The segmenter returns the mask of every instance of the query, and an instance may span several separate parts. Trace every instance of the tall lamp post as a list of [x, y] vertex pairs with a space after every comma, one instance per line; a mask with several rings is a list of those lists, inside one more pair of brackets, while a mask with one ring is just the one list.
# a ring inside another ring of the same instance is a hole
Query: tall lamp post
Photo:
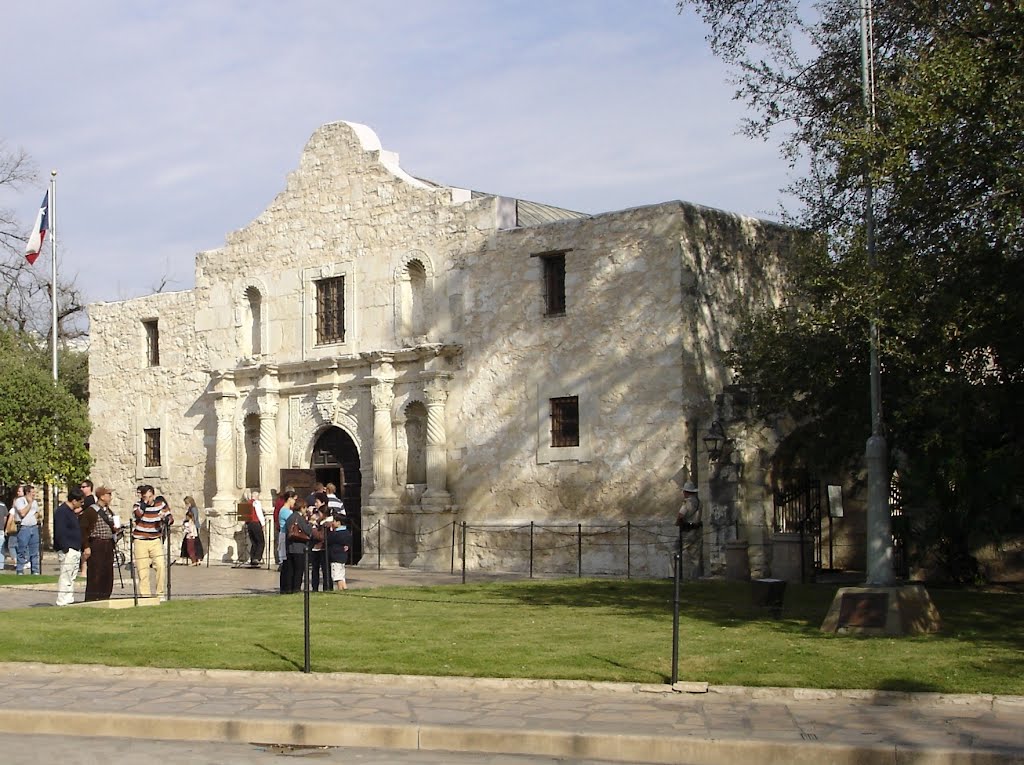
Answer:
[[[891, 519], [888, 503], [887, 443], [883, 432], [881, 401], [879, 357], [879, 334], [877, 309], [872, 307], [869, 328], [870, 356], [870, 388], [872, 431], [867, 441], [865, 456], [868, 474], [867, 540], [867, 585], [872, 586], [891, 586], [893, 582]], [[862, 75], [863, 102], [866, 114], [866, 129], [869, 134], [873, 132], [875, 122], [872, 0], [859, 0], [860, 6]], [[865, 234], [867, 255], [871, 273], [877, 273], [878, 268], [875, 242], [871, 164], [868, 160], [864, 172], [865, 196]]]

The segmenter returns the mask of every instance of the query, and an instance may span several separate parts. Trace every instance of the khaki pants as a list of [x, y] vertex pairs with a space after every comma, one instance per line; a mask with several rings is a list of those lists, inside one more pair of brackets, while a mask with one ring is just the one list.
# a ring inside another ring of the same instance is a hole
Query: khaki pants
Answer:
[[[154, 540], [134, 540], [134, 565], [138, 575], [139, 588], [138, 593], [140, 597], [158, 596], [166, 598], [166, 573], [163, 544], [159, 538]], [[156, 591], [151, 591], [150, 574], [150, 568], [151, 564], [156, 571]]]

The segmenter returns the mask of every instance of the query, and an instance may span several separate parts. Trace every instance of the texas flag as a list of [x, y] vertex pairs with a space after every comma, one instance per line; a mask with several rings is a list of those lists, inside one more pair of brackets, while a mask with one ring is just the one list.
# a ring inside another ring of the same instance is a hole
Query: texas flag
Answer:
[[41, 252], [48, 228], [48, 190], [45, 195], [37, 215], [36, 223], [29, 238], [26, 249], [26, 258], [29, 264], [33, 264]]

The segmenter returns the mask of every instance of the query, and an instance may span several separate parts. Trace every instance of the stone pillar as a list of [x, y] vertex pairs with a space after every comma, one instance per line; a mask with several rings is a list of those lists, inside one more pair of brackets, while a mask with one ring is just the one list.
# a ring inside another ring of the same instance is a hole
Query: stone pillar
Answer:
[[234, 511], [238, 498], [234, 477], [234, 438], [233, 423], [237, 397], [233, 391], [220, 393], [214, 402], [216, 421], [214, 469], [215, 494], [213, 498], [213, 508], [219, 512], [225, 513]]
[[427, 401], [426, 465], [427, 479], [427, 488], [423, 496], [422, 506], [437, 509], [446, 508], [450, 503], [450, 495], [446, 487], [447, 465], [447, 443], [445, 423], [445, 407], [448, 394], [446, 387], [446, 381], [443, 377], [432, 380], [425, 385], [425, 394]]
[[374, 489], [370, 496], [371, 502], [398, 498], [394, 486], [394, 456], [393, 429], [391, 413], [394, 400], [393, 379], [385, 379], [377, 378], [371, 389], [371, 396], [374, 414], [373, 419], [373, 461]]
[[260, 400], [259, 425], [259, 460], [260, 488], [266, 495], [266, 502], [270, 499], [268, 492], [276, 486], [275, 476], [277, 472], [277, 431], [276, 424], [278, 408], [278, 401], [267, 395]]

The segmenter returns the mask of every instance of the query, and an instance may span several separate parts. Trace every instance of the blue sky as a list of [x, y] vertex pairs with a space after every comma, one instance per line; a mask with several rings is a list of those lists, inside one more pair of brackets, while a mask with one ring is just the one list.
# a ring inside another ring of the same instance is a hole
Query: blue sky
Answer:
[[52, 167], [58, 169], [58, 225], [61, 274], [75, 279], [89, 301], [116, 300], [147, 294], [165, 277], [171, 290], [192, 287], [194, 253], [222, 246], [226, 235], [253, 220], [283, 187], [311, 133], [321, 124], [341, 119], [368, 124], [409, 173], [436, 182], [543, 202], [592, 213], [679, 199], [762, 217], [774, 217], [788, 170], [774, 147], [737, 135], [744, 107], [733, 100], [727, 70], [709, 55], [701, 24], [691, 13], [677, 14], [673, 0], [173, 0], [50, 0], [44, 3], [5, 3], [3, 62], [6, 107], [0, 113], [0, 135], [9, 150], [23, 147], [39, 166], [39, 182], [18, 192], [0, 192], [0, 205], [23, 216], [27, 234]]

